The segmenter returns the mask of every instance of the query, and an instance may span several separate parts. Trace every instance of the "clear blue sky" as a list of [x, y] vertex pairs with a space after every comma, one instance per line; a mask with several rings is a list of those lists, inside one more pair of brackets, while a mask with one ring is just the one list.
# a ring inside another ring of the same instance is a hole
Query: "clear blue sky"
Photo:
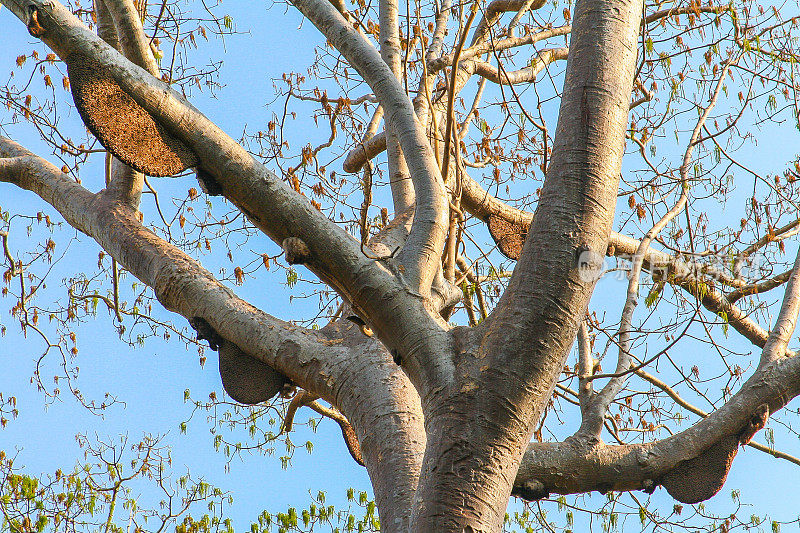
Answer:
[[[0, 338], [0, 393], [18, 398], [19, 418], [0, 431], [0, 450], [20, 449], [20, 460], [31, 474], [69, 467], [82, 456], [73, 436], [79, 432], [103, 437], [127, 434], [133, 441], [145, 433], [167, 434], [166, 441], [172, 445], [175, 473], [189, 470], [225, 490], [233, 491], [235, 501], [230, 513], [239, 531], [246, 529], [260, 510], [282, 511], [289, 505], [305, 506], [309, 501], [309, 491], [326, 490], [334, 501], [343, 502], [346, 488], [369, 489], [366, 471], [354, 464], [345, 450], [336, 424], [326, 420], [315, 435], [301, 428], [293, 438], [296, 443], [315, 442], [312, 455], [298, 448], [290, 470], [283, 470], [277, 458], [282, 450], [269, 458], [257, 455], [233, 460], [225, 473], [225, 456], [214, 451], [204, 413], [196, 414], [185, 435], [180, 435], [178, 425], [190, 415], [190, 407], [183, 402], [184, 389], [190, 389], [194, 398], [205, 399], [212, 390], [222, 393], [214, 353], [207, 350], [208, 363], [201, 369], [195, 352], [174, 337], [168, 342], [152, 337], [135, 350], [118, 341], [115, 330], [105, 312], [77, 329], [79, 344], [80, 388], [88, 398], [101, 398], [107, 390], [125, 402], [125, 407], [114, 406], [102, 417], [91, 415], [68, 397], [45, 407], [42, 395], [29, 383], [36, 362], [44, 347], [33, 334], [24, 339], [8, 311], [14, 302], [0, 297], [0, 323], [8, 327], [7, 336]], [[209, 53], [224, 60], [218, 100], [196, 91], [190, 100], [235, 139], [247, 127], [249, 131], [260, 129], [271, 118], [272, 78], [292, 69], [303, 71], [313, 59], [312, 45], [323, 42], [313, 25], [302, 22], [293, 8], [231, 1], [220, 13], [230, 13], [239, 30], [251, 33], [226, 38], [224, 51], [217, 43], [203, 48], [196, 57]], [[735, 462], [727, 486], [707, 506], [719, 512], [731, 505], [730, 489], [740, 488], [743, 502], [754, 505], [752, 513], [790, 520], [797, 517], [797, 467], [745, 448]], [[296, 300], [288, 306], [288, 292], [274, 275], [266, 280], [249, 282], [235, 290], [257, 306], [284, 319], [306, 318], [315, 304]], [[0, 8], [0, 77], [14, 68], [14, 57], [35, 48], [43, 50], [8, 11]], [[99, 248], [85, 237], [70, 245], [69, 261], [58, 264], [50, 277], [49, 291], [64, 298], [61, 279], [76, 274], [75, 263], [96, 264]], [[0, 184], [0, 209], [28, 215], [40, 210], [58, 216], [30, 193]], [[601, 282], [591, 307], [617, 309], [624, 291], [622, 281], [611, 279]], [[7, 128], [23, 144], [46, 157], [53, 159], [30, 127]], [[766, 141], [761, 144], [760, 164], [768, 168], [780, 153], [780, 143]], [[159, 180], [155, 186], [179, 192], [197, 186], [192, 176], [176, 180]], [[88, 187], [97, 191], [102, 180], [96, 165], [83, 168], [82, 178]], [[278, 249], [265, 239], [253, 239], [247, 246], [276, 255]], [[326, 133], [302, 129], [292, 133], [296, 143], [305, 143], [308, 136], [327, 137]], [[65, 227], [58, 232], [58, 251], [63, 251], [74, 232]], [[779, 448], [796, 455], [800, 454], [798, 442], [778, 439]], [[12, 236], [12, 251], [25, 249], [20, 225]], [[661, 488], [654, 496], [664, 510], [671, 508], [671, 500]], [[152, 202], [146, 197], [142, 208], [146, 216], [154, 216]], [[48, 358], [44, 374], [52, 376], [55, 360]], [[753, 351], [745, 342], [732, 341], [741, 352]], [[574, 419], [567, 417], [564, 434], [574, 430]], [[222, 262], [205, 265], [213, 272], [226, 264]], [[602, 501], [603, 497], [594, 495], [585, 504]], [[122, 283], [128, 290], [133, 279], [129, 276]], [[708, 347], [697, 346], [698, 356]]]

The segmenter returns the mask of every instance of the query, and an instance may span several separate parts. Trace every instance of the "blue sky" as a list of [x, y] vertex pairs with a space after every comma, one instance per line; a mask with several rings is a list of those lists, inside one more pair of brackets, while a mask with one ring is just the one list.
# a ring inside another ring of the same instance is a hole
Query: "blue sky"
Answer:
[[[300, 445], [311, 439], [315, 445], [312, 455], [298, 447], [289, 471], [281, 468], [279, 447], [274, 456], [255, 456], [230, 462], [230, 472], [225, 472], [226, 458], [214, 449], [205, 414], [200, 413], [189, 423], [186, 435], [180, 434], [179, 425], [191, 415], [191, 406], [183, 401], [185, 389], [190, 389], [193, 398], [204, 400], [212, 390], [222, 394], [215, 353], [207, 349], [208, 361], [202, 369], [195, 349], [188, 350], [175, 336], [170, 342], [152, 338], [135, 349], [120, 341], [109, 317], [102, 311], [97, 319], [77, 327], [80, 374], [78, 385], [86, 397], [102, 400], [104, 393], [113, 392], [126, 406], [114, 406], [102, 417], [90, 414], [69, 397], [47, 406], [29, 379], [44, 348], [42, 341], [30, 334], [26, 340], [9, 314], [10, 299], [0, 299], [1, 323], [8, 327], [6, 336], [0, 339], [0, 389], [5, 397], [17, 396], [20, 416], [0, 432], [0, 450], [20, 449], [19, 462], [32, 474], [70, 468], [83, 455], [74, 438], [77, 432], [102, 437], [127, 434], [132, 442], [146, 434], [166, 434], [165, 442], [172, 445], [174, 471], [179, 475], [188, 470], [223, 489], [235, 491], [235, 502], [231, 512], [238, 529], [245, 529], [261, 510], [284, 511], [289, 505], [306, 506], [317, 490], [327, 490], [332, 502], [344, 502], [346, 488], [369, 489], [367, 472], [351, 461], [342, 441], [338, 426], [333, 421], [323, 421], [316, 434], [299, 424], [292, 439]], [[259, 28], [277, 26], [269, 20], [284, 10], [233, 3], [229, 12], [243, 30], [242, 21], [255, 31], [226, 39], [227, 54], [215, 43], [211, 54], [224, 57], [224, 87], [218, 100], [196, 91], [191, 101], [236, 139], [246, 125], [266, 122], [270, 111], [264, 103], [272, 99], [271, 77], [291, 68], [292, 61], [309, 59], [312, 49], [305, 44], [317, 33], [309, 24], [299, 31], [297, 16], [281, 38]], [[17, 54], [43, 48], [7, 9], [0, 8], [0, 61], [4, 72], [12, 68]], [[287, 306], [288, 293], [278, 280], [274, 285], [237, 288], [248, 300], [286, 320], [307, 317], [308, 306], [301, 300]], [[70, 242], [69, 260], [56, 266], [49, 287], [57, 297], [67, 294], [59, 280], [75, 274], [74, 261], [95, 265], [100, 247], [84, 237], [80, 243]], [[30, 193], [5, 185], [0, 192], [0, 209], [35, 214], [39, 210], [54, 214], [54, 210]], [[30, 127], [12, 130], [22, 144], [48, 158], [50, 152]], [[97, 191], [103, 178], [95, 164], [81, 171], [85, 186]], [[172, 192], [198, 186], [193, 174], [182, 179], [154, 185]], [[76, 232], [66, 228], [56, 232], [59, 252]], [[128, 276], [122, 279], [123, 299], [134, 278]], [[155, 217], [152, 202], [145, 197], [143, 211]], [[274, 256], [278, 249], [264, 238], [261, 243]], [[12, 232], [11, 250], [25, 250], [25, 243], [15, 243]], [[311, 411], [303, 410], [297, 417], [302, 422]], [[54, 362], [49, 356], [44, 374]], [[161, 318], [169, 318], [168, 313], [160, 311]], [[178, 327], [188, 326], [181, 318]]]
[[[297, 449], [290, 469], [282, 470], [278, 456], [251, 456], [233, 460], [227, 473], [225, 456], [214, 451], [204, 413], [197, 413], [182, 436], [178, 425], [192, 414], [190, 406], [183, 402], [185, 388], [197, 399], [205, 399], [211, 391], [222, 392], [213, 352], [207, 351], [208, 362], [201, 368], [194, 348], [187, 349], [180, 340], [147, 339], [142, 347], [132, 348], [121, 342], [106, 312], [77, 328], [79, 343], [80, 388], [88, 398], [101, 398], [106, 391], [113, 392], [126, 406], [113, 406], [102, 418], [91, 414], [67, 397], [48, 406], [29, 380], [44, 346], [33, 334], [24, 339], [8, 310], [14, 303], [0, 297], [0, 322], [9, 329], [0, 342], [0, 393], [17, 397], [20, 416], [0, 432], [0, 449], [20, 449], [20, 461], [33, 474], [72, 466], [82, 455], [73, 436], [79, 432], [102, 437], [126, 434], [133, 440], [145, 433], [166, 434], [166, 442], [172, 446], [175, 472], [191, 471], [225, 490], [233, 491], [235, 500], [229, 514], [243, 531], [261, 510], [282, 511], [289, 505], [306, 506], [310, 494], [325, 489], [334, 501], [343, 502], [346, 488], [369, 489], [367, 472], [349, 459], [336, 424], [324, 420], [316, 434], [301, 427], [292, 438], [298, 444], [313, 440], [313, 454]], [[244, 129], [257, 130], [271, 117], [272, 79], [286, 71], [303, 69], [314, 60], [312, 45], [324, 42], [315, 28], [286, 6], [232, 2], [220, 11], [231, 15], [242, 34], [226, 38], [224, 50], [217, 42], [198, 52], [224, 59], [221, 81], [225, 84], [215, 100], [206, 92], [195, 91], [190, 101], [236, 139]], [[719, 510], [731, 505], [730, 489], [740, 489], [742, 502], [753, 504], [753, 513], [788, 520], [796, 518], [796, 467], [746, 448], [735, 461], [727, 486], [707, 506]], [[234, 289], [263, 310], [285, 319], [302, 319], [317, 307], [314, 303], [295, 299], [287, 306], [289, 293], [278, 275], [264, 280], [252, 280]], [[17, 55], [34, 47], [43, 50], [8, 11], [0, 8], [0, 75], [12, 69]], [[58, 281], [74, 274], [76, 263], [96, 264], [99, 247], [85, 238], [70, 245], [69, 260], [59, 264], [50, 276], [50, 291], [57, 296], [66, 292]], [[0, 209], [17, 213], [55, 213], [30, 193], [0, 184]], [[600, 283], [591, 307], [617, 312], [624, 291], [622, 281], [610, 278]], [[31, 127], [8, 128], [21, 143], [46, 157], [51, 156]], [[784, 154], [780, 142], [762, 141], [758, 164], [768, 167]], [[197, 186], [193, 176], [157, 182], [167, 195]], [[89, 189], [98, 190], [102, 178], [96, 165], [83, 168], [82, 178]], [[265, 239], [255, 239], [247, 244], [275, 256], [278, 248]], [[11, 237], [12, 251], [25, 249], [21, 225]], [[65, 246], [74, 233], [68, 227], [58, 230], [57, 246]], [[292, 133], [299, 143], [305, 137], [328, 136], [305, 128]], [[800, 444], [778, 439], [780, 449], [798, 455]], [[671, 500], [661, 488], [654, 496], [664, 510], [671, 507]], [[228, 265], [216, 258], [208, 257], [206, 266], [213, 271]], [[152, 204], [146, 196], [143, 207], [146, 216], [155, 216]], [[745, 342], [730, 340], [741, 352], [753, 351]], [[562, 432], [574, 430], [574, 418], [568, 418]], [[124, 290], [134, 281], [129, 275], [122, 283]], [[602, 501], [603, 496], [592, 495], [588, 504]], [[45, 238], [40, 227], [32, 237]]]

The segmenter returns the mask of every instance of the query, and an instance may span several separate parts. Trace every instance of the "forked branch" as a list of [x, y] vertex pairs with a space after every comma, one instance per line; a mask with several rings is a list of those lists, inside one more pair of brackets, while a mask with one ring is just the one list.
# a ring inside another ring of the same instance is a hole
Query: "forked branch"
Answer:
[[447, 201], [441, 176], [423, 126], [417, 120], [413, 105], [393, 73], [372, 45], [354, 30], [340, 14], [325, 0], [294, 0], [293, 4], [311, 21], [358, 71], [379, 99], [384, 110], [387, 122], [399, 141], [414, 184], [416, 203], [415, 215], [411, 231], [405, 245], [398, 255], [398, 261], [405, 266], [407, 278], [413, 287], [425, 293], [429, 292], [444, 244], [447, 225]]

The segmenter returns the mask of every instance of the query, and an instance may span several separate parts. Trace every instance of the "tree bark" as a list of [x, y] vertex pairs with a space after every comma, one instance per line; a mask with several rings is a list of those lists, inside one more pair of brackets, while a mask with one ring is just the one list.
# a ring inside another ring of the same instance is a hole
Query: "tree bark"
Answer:
[[141, 225], [134, 210], [110, 194], [89, 192], [52, 165], [10, 140], [0, 137], [0, 182], [9, 182], [35, 193], [57, 210], [71, 226], [88, 235], [135, 276], [153, 289], [157, 298], [166, 308], [187, 318], [201, 317], [219, 334], [239, 347], [247, 354], [280, 371], [305, 389], [337, 406], [351, 422], [360, 443], [364, 461], [371, 477], [382, 520], [386, 521], [388, 531], [407, 532], [425, 442], [419, 398], [405, 375], [382, 346], [349, 321], [332, 324], [320, 331], [307, 330], [264, 313], [238, 298], [191, 258], [172, 245], [162, 240]]
[[604, 254], [613, 218], [636, 55], [636, 44], [642, 9], [641, 1], [583, 1], [577, 3], [553, 157], [523, 251], [508, 287], [492, 315], [472, 333], [454, 333], [457, 384], [439, 393], [435, 399], [423, 403], [428, 441], [418, 492], [414, 531], [500, 531], [516, 468], [564, 364], [595, 283], [581, 279], [576, 263], [581, 250]]
[[[35, 11], [36, 32], [66, 61], [75, 54], [95, 60], [142, 109], [182, 143], [219, 188], [259, 229], [285, 248], [288, 263], [300, 262], [337, 291], [375, 334], [374, 338], [344, 319], [315, 332], [275, 318], [239, 298], [188, 255], [148, 231], [138, 220], [129, 179], [114, 180], [108, 189], [94, 195], [54, 167], [13, 142], [0, 137], [0, 179], [36, 193], [152, 289], [164, 307], [187, 318], [201, 318], [227, 341], [338, 408], [353, 427], [372, 483], [384, 532], [500, 532], [510, 494], [536, 499], [547, 494], [668, 487], [723, 442], [731, 454], [765, 423], [766, 417], [800, 393], [800, 362], [786, 348], [800, 308], [800, 255], [790, 276], [780, 318], [769, 335], [713, 288], [703, 291], [702, 304], [713, 311], [726, 310], [729, 323], [765, 349], [759, 369], [724, 406], [687, 430], [661, 441], [641, 445], [607, 446], [599, 439], [606, 408], [630, 371], [624, 357], [597, 404], [580, 398], [583, 412], [594, 411], [594, 426], [560, 443], [529, 443], [532, 433], [550, 399], [595, 285], [581, 271], [583, 256], [605, 257], [610, 237], [618, 252], [640, 253], [634, 271], [668, 261], [673, 274], [686, 266], [636, 240], [611, 233], [642, 17], [642, 0], [578, 0], [572, 26], [543, 31], [550, 37], [572, 31], [570, 48], [545, 51], [531, 67], [506, 74], [477, 60], [500, 13], [542, 6], [542, 0], [494, 0], [489, 5], [460, 67], [455, 56], [440, 57], [450, 4], [442, 3], [425, 65], [431, 67], [418, 92], [420, 119], [401, 84], [396, 1], [381, 1], [381, 54], [326, 0], [292, 0], [371, 86], [386, 113], [387, 133], [365, 142], [365, 157], [389, 145], [389, 164], [395, 209], [405, 212], [386, 228], [386, 241], [368, 244], [375, 257], [161, 81], [131, 0], [99, 0], [116, 22], [113, 33], [105, 15], [99, 25], [142, 70], [101, 41], [58, 3], [40, 0], [2, 0], [27, 24]], [[447, 224], [448, 200], [427, 124], [442, 125], [445, 98], [428, 102], [434, 73], [455, 61], [449, 104], [474, 73], [504, 83], [528, 82], [548, 62], [568, 56], [554, 149], [536, 212], [531, 216], [500, 204], [466, 176], [462, 185], [466, 207], [484, 221], [499, 215], [528, 232], [508, 287], [491, 315], [475, 328], [451, 327], [439, 313], [451, 302], [440, 268]], [[590, 352], [586, 335], [582, 335], [581, 389], [591, 391]], [[696, 277], [676, 275], [669, 281], [699, 295]], [[536, 42], [537, 36], [504, 38], [508, 47]], [[631, 325], [632, 308], [626, 310], [624, 330]], [[636, 285], [632, 282], [628, 301], [635, 300]], [[413, 222], [408, 214], [415, 199]]]

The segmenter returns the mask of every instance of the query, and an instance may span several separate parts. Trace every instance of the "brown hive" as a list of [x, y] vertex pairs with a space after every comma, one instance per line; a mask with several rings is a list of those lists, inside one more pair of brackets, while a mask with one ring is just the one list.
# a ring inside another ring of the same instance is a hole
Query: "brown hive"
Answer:
[[520, 256], [524, 242], [527, 236], [528, 227], [526, 224], [518, 223], [505, 219], [497, 215], [490, 215], [488, 223], [489, 230], [492, 237], [498, 246], [499, 250], [507, 257], [516, 261]]
[[738, 450], [739, 442], [738, 436], [733, 435], [721, 439], [702, 454], [692, 459], [681, 462], [664, 477], [661, 482], [671, 496], [680, 502], [691, 504], [700, 502], [708, 499], [715, 495], [723, 486], [732, 462]]
[[224, 339], [219, 347], [219, 369], [224, 389], [229, 396], [239, 403], [248, 404], [255, 404], [269, 400], [283, 391], [285, 383], [290, 381], [287, 377], [263, 362], [247, 355], [234, 344]]
[[96, 61], [82, 54], [73, 53], [66, 60], [73, 98], [83, 121], [104, 147], [122, 161], [137, 170], [152, 176], [170, 176], [197, 165], [197, 158], [187, 146], [170, 134], [144, 109], [116, 83], [106, 68]]

